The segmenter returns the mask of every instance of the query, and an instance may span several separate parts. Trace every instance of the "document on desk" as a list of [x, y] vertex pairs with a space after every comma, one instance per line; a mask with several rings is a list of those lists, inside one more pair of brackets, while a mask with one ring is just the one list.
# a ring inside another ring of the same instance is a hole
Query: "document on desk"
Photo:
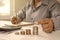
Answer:
[[7, 26], [15, 27], [26, 26], [35, 25], [33, 23], [27, 22], [22, 22], [18, 24], [11, 24], [13, 23], [9, 24], [4, 24]]

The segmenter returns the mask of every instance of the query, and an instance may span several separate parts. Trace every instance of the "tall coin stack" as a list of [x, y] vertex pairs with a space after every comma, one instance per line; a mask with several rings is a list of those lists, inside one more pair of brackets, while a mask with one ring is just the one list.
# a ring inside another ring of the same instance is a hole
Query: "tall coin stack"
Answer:
[[39, 27], [35, 26], [33, 28], [33, 35], [38, 35], [38, 28]]

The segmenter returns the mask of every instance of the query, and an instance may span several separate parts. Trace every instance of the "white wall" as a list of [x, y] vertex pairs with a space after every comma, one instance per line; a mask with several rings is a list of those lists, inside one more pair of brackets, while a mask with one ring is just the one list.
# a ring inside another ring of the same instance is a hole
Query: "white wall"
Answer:
[[32, 1], [30, 0], [16, 0], [15, 3], [15, 10], [16, 14], [20, 9], [22, 9], [27, 2]]

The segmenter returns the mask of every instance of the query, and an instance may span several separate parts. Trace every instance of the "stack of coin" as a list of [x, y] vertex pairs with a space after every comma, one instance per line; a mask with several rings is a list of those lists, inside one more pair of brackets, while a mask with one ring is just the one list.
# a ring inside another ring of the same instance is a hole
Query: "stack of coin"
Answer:
[[31, 35], [31, 29], [26, 29], [26, 35]]
[[33, 28], [33, 35], [38, 35], [38, 28], [39, 27], [35, 26]]
[[19, 32], [15, 32], [15, 35], [19, 35]]
[[25, 35], [25, 31], [21, 31], [21, 35]]

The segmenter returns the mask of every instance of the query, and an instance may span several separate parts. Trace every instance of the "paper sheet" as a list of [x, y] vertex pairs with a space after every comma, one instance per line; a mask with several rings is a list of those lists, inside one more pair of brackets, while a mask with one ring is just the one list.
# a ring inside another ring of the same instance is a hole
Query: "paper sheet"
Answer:
[[4, 25], [8, 26], [16, 27], [19, 26], [26, 26], [33, 25], [33, 23], [27, 22], [22, 22], [18, 24], [11, 24], [13, 23], [7, 24]]

